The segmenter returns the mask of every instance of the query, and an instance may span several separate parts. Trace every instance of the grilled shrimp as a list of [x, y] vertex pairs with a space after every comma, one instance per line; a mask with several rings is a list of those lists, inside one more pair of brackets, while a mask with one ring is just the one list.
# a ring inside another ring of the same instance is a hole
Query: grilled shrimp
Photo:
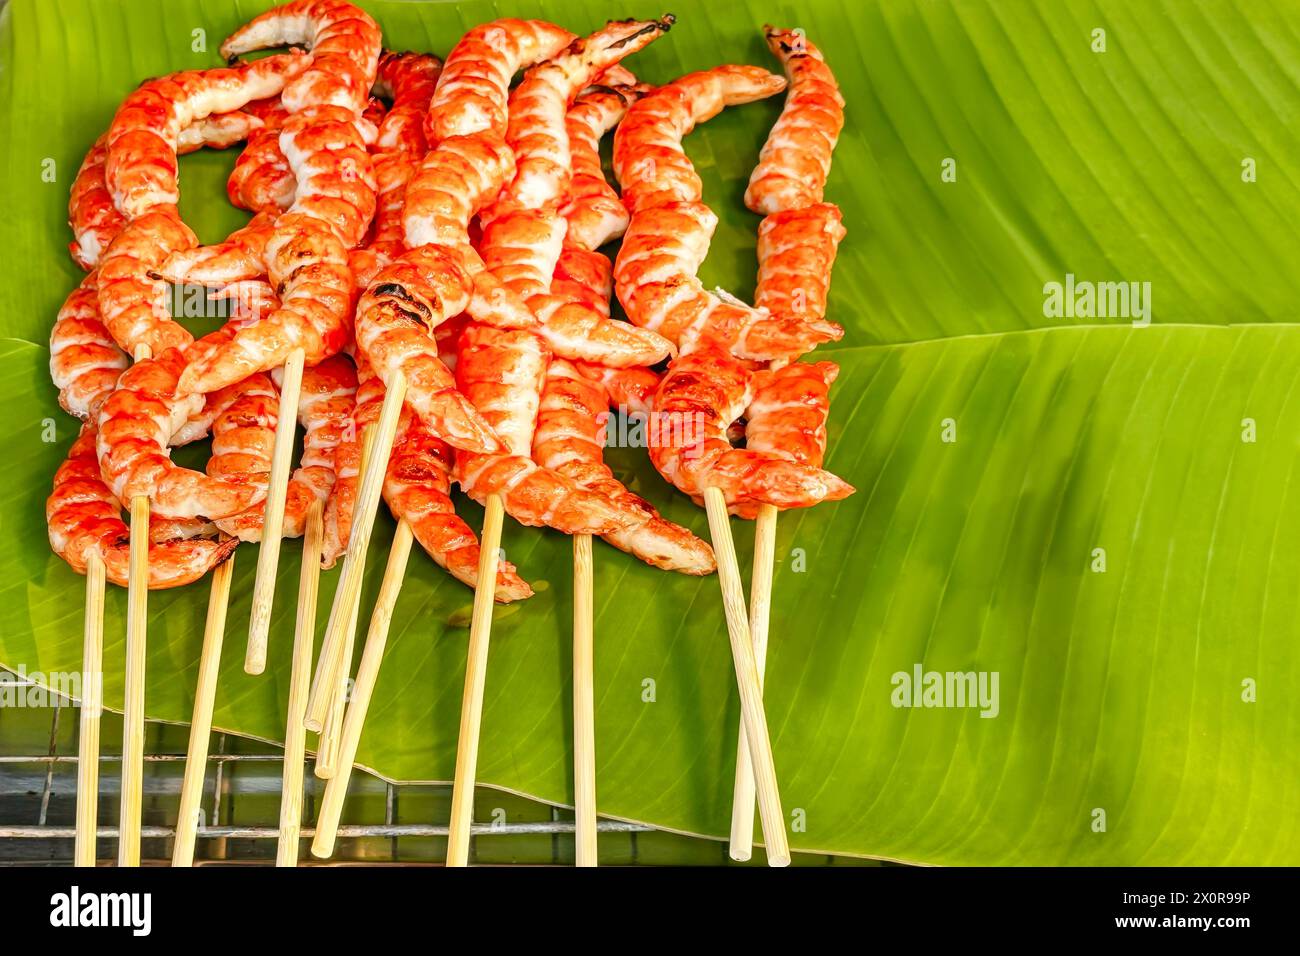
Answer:
[[588, 363], [576, 362], [571, 365], [583, 377], [602, 386], [608, 397], [611, 408], [648, 417], [653, 408], [653, 398], [661, 377], [658, 373], [646, 368], [614, 368]]
[[843, 101], [833, 76], [818, 50], [798, 31], [778, 30], [769, 26], [764, 28], [770, 48], [782, 61], [790, 84], [786, 103], [763, 148], [744, 197], [747, 207], [766, 216], [760, 225], [758, 243], [759, 272], [754, 305], [774, 313], [817, 322], [825, 316], [830, 278], [837, 248], [845, 233], [838, 207], [822, 201], [832, 153], [843, 125]]
[[258, 101], [245, 108], [245, 112], [251, 112], [261, 120], [262, 126], [251, 133], [227, 181], [227, 192], [231, 202], [236, 206], [256, 212], [268, 209], [287, 209], [293, 202], [296, 186], [293, 173], [279, 145], [280, 133], [289, 114], [280, 99]]
[[278, 213], [270, 208], [258, 213], [246, 226], [235, 231], [223, 242], [210, 246], [187, 248], [171, 254], [157, 270], [158, 275], [172, 283], [189, 283], [219, 287], [263, 275], [266, 249], [275, 228]]
[[614, 165], [632, 218], [614, 268], [616, 292], [632, 322], [658, 331], [686, 352], [707, 341], [719, 344], [743, 358], [762, 361], [792, 359], [825, 341], [840, 338], [843, 330], [830, 322], [807, 320], [751, 308], [731, 297], [706, 291], [696, 274], [706, 255], [717, 219], [701, 200], [701, 181], [681, 147], [681, 140], [696, 124], [717, 114], [724, 106], [753, 101], [784, 89], [785, 81], [754, 67], [725, 66], [685, 76], [647, 95], [632, 106], [615, 134]]
[[172, 348], [183, 348], [193, 341], [192, 335], [171, 317], [168, 303], [170, 288], [167, 282], [155, 276], [162, 263], [171, 253], [193, 247], [198, 240], [181, 219], [175, 207], [164, 206], [134, 219], [113, 241], [102, 257], [98, 274], [98, 303], [102, 321], [118, 345], [130, 354], [143, 344], [155, 355]]
[[315, 218], [292, 213], [281, 216], [266, 248], [268, 277], [273, 287], [280, 290], [280, 307], [261, 319], [249, 323], [233, 331], [219, 330], [196, 342], [189, 352], [192, 361], [180, 378], [181, 393], [208, 393], [261, 371], [280, 367], [297, 347], [305, 349], [307, 365], [314, 365], [339, 352], [347, 340], [355, 293], [346, 251], [336, 235]]
[[670, 29], [675, 19], [667, 14], [660, 20], [612, 21], [588, 37], [573, 41], [563, 52], [531, 68], [509, 97], [507, 142], [516, 155], [516, 172], [487, 216], [491, 218], [523, 210], [556, 210], [567, 197], [572, 173], [566, 115], [570, 104], [595, 78], [627, 56], [645, 47]]
[[841, 213], [837, 206], [825, 202], [774, 213], [764, 218], [759, 226], [757, 251], [759, 262], [758, 280], [755, 295], [755, 305], [776, 315], [787, 315], [813, 322], [820, 320], [825, 316], [831, 274], [839, 243], [845, 235]]
[[599, 152], [599, 141], [622, 120], [632, 102], [641, 95], [641, 89], [628, 87], [605, 87], [594, 89], [580, 96], [566, 115], [566, 127], [570, 148], [572, 174], [567, 199], [560, 211], [567, 223], [566, 244], [576, 249], [593, 250], [623, 235], [630, 219], [627, 208], [605, 178]]
[[[121, 506], [101, 477], [96, 450], [96, 431], [93, 423], [84, 424], [66, 459], [55, 474], [52, 491], [45, 505], [51, 548], [78, 573], [84, 574], [90, 557], [97, 554], [104, 563], [107, 580], [125, 588], [129, 579], [129, 529], [121, 516]], [[179, 521], [151, 516], [148, 556], [148, 586], [151, 590], [175, 587], [193, 582], [228, 558], [239, 542], [218, 533], [213, 525], [198, 521]]]
[[312, 51], [311, 66], [285, 85], [281, 98], [285, 107], [292, 113], [319, 106], [340, 106], [358, 116], [364, 110], [373, 84], [382, 41], [380, 29], [369, 15], [344, 0], [294, 0], [259, 15], [231, 35], [221, 46], [221, 54], [228, 59], [248, 52], [275, 47], [301, 45]]
[[513, 173], [514, 157], [504, 141], [487, 134], [448, 138], [428, 153], [407, 184], [403, 214], [406, 245], [412, 249], [433, 244], [442, 246], [457, 258], [461, 269], [472, 279], [472, 297], [467, 311], [477, 320], [508, 329], [535, 325], [536, 319], [523, 300], [490, 272], [469, 242], [469, 223], [482, 206], [491, 201]]
[[423, 53], [384, 51], [379, 60], [374, 88], [378, 95], [390, 101], [391, 105], [379, 128], [375, 146], [378, 152], [398, 152], [411, 157], [420, 157], [429, 148], [424, 133], [424, 123], [442, 67], [442, 61], [430, 54]]
[[134, 219], [159, 206], [174, 206], [179, 200], [176, 157], [182, 129], [214, 113], [231, 113], [251, 101], [280, 93], [287, 80], [302, 72], [312, 60], [302, 53], [290, 53], [230, 68], [180, 72], [144, 83], [121, 103], [107, 135], [106, 181], [118, 210], [128, 219]]
[[615, 21], [586, 39], [576, 41], [561, 55], [530, 70], [511, 96], [508, 143], [516, 157], [516, 173], [491, 208], [483, 213], [487, 221], [479, 249], [488, 268], [527, 304], [540, 321], [537, 332], [558, 356], [622, 366], [649, 365], [664, 359], [673, 345], [655, 333], [612, 321], [606, 315], [588, 308], [583, 299], [551, 295], [551, 285], [565, 239], [567, 223], [558, 210], [567, 197], [571, 175], [570, 147], [565, 118], [568, 105], [594, 78], [625, 55], [637, 51], [668, 30], [674, 20], [669, 16], [660, 21]]
[[582, 487], [599, 494], [633, 520], [626, 529], [604, 535], [606, 541], [655, 567], [692, 574], [710, 574], [716, 567], [711, 548], [689, 531], [660, 517], [650, 504], [624, 487], [603, 461], [604, 424], [610, 399], [604, 389], [561, 359], [549, 365], [533, 442], [533, 458], [542, 466], [576, 481]]
[[844, 122], [844, 101], [834, 77], [819, 50], [799, 31], [778, 29], [768, 25], [763, 28], [769, 48], [780, 59], [789, 82], [787, 99], [780, 117], [770, 132], [745, 194], [745, 203], [752, 211], [766, 215], [821, 204], [833, 152]]
[[375, 88], [394, 103], [380, 125], [374, 148], [373, 164], [377, 193], [377, 206], [370, 239], [365, 247], [352, 252], [351, 262], [359, 286], [367, 286], [376, 274], [405, 251], [403, 214], [407, 185], [427, 148], [423, 131], [423, 123], [442, 62], [430, 54], [385, 52], [381, 57]]
[[407, 382], [406, 402], [428, 427], [454, 447], [483, 452], [496, 451], [500, 446], [490, 424], [456, 388], [454, 378], [439, 358], [433, 328], [464, 310], [470, 299], [473, 284], [453, 253], [434, 244], [413, 249], [379, 272], [360, 302], [356, 314], [356, 342], [361, 353], [386, 385], [401, 371]]
[[[438, 565], [472, 588], [477, 585], [478, 542], [471, 528], [457, 516], [448, 497], [452, 449], [422, 424], [407, 407], [403, 409], [393, 449], [386, 471], [383, 494], [394, 516], [409, 523], [416, 539]], [[331, 568], [347, 547], [358, 484], [363, 431], [377, 420], [384, 395], [383, 383], [362, 357], [355, 372], [359, 383], [349, 427], [342, 434], [333, 457], [336, 478], [330, 490], [325, 513], [322, 565]], [[509, 562], [501, 561], [498, 570], [496, 600], [504, 603], [529, 597], [533, 593]]]
[[[126, 220], [115, 206], [105, 178], [105, 171], [108, 155], [108, 134], [104, 133], [93, 145], [81, 164], [71, 190], [68, 210], [70, 227], [75, 239], [68, 247], [76, 263], [88, 272], [98, 266], [101, 255], [126, 224]], [[178, 137], [177, 152], [183, 154], [204, 147], [222, 148], [260, 132], [263, 123], [261, 119], [246, 112], [237, 111], [209, 117], [182, 129]]]
[[[278, 413], [279, 393], [266, 374], [258, 373], [240, 382], [209, 394], [206, 400], [213, 414], [211, 456], [206, 466], [207, 476], [258, 488], [263, 499], [268, 485]], [[264, 501], [236, 515], [214, 521], [219, 529], [244, 541], [259, 541], [264, 509]]]
[[544, 21], [504, 18], [480, 25], [465, 33], [447, 57], [426, 119], [425, 136], [431, 147], [449, 138], [485, 133], [504, 139], [507, 127], [507, 95], [513, 75], [524, 67], [555, 57], [576, 38], [568, 31]]
[[649, 457], [658, 471], [676, 487], [698, 499], [707, 486], [721, 489], [732, 512], [748, 516], [761, 504], [770, 504], [782, 509], [811, 506], [825, 500], [840, 500], [855, 490], [840, 478], [819, 468], [769, 451], [733, 448], [727, 438], [727, 427], [750, 406], [754, 375], [738, 360], [718, 346], [705, 345], [675, 361], [661, 381], [655, 396]]
[[749, 451], [783, 456], [817, 468], [822, 467], [827, 443], [826, 421], [829, 414], [829, 390], [840, 369], [832, 362], [822, 361], [814, 363], [793, 363], [778, 369], [758, 371], [754, 376], [752, 395], [746, 414], [746, 446]]
[[126, 220], [115, 206], [105, 179], [105, 169], [108, 153], [107, 133], [98, 138], [85, 156], [72, 186], [68, 208], [69, 222], [75, 240], [68, 246], [73, 258], [81, 268], [90, 271], [96, 267], [104, 251], [125, 225]]
[[98, 303], [97, 274], [92, 272], [71, 292], [58, 314], [50, 337], [50, 369], [55, 386], [60, 390], [59, 403], [64, 410], [84, 421], [95, 421], [100, 407], [114, 388], [118, 378], [130, 363], [128, 356], [116, 345], [100, 318]]
[[176, 384], [186, 360], [180, 349], [170, 349], [149, 360], [138, 362], [123, 373], [115, 390], [99, 411], [96, 444], [101, 473], [114, 497], [123, 503], [141, 495], [149, 497], [152, 509], [162, 516], [178, 518], [222, 518], [242, 511], [263, 498], [266, 488], [211, 477], [173, 464], [168, 453], [170, 439], [203, 404], [202, 396], [176, 397]]
[[[314, 367], [305, 370], [297, 415], [304, 429], [303, 448], [299, 466], [291, 476], [287, 490], [283, 534], [287, 539], [303, 535], [307, 514], [312, 502], [325, 502], [334, 483], [334, 450], [350, 429], [356, 389], [356, 373], [349, 359], [339, 354]], [[278, 409], [273, 389], [270, 405], [258, 407], [252, 403], [252, 390], [246, 387], [240, 401], [227, 407], [213, 428], [213, 458], [207, 473], [215, 475], [214, 462], [225, 462], [219, 468], [240, 468], [241, 462], [228, 453], [239, 449], [237, 442], [250, 446], [246, 464], [260, 464], [269, 472]], [[217, 522], [219, 528], [246, 541], [260, 541], [265, 508], [256, 506], [240, 514]], [[257, 393], [264, 396], [269, 385], [264, 375], [256, 375], [245, 382], [258, 382]], [[243, 422], [218, 441], [224, 423], [238, 416]]]
[[624, 529], [636, 522], [638, 517], [621, 510], [598, 493], [586, 490], [570, 477], [538, 465], [531, 457], [533, 435], [541, 391], [549, 358], [539, 338], [524, 330], [499, 330], [483, 325], [468, 325], [462, 335], [456, 370], [456, 381], [500, 437], [504, 445], [504, 454], [486, 455], [463, 452], [456, 455], [455, 473], [463, 492], [482, 503], [492, 493], [500, 494], [506, 511], [522, 524], [536, 526], [547, 525], [568, 534], [603, 534]]
[[[415, 538], [436, 563], [469, 587], [476, 588], [478, 581], [479, 542], [470, 526], [456, 514], [450, 496], [452, 449], [408, 413], [404, 418], [387, 467], [383, 491], [385, 500], [394, 516], [410, 525]], [[532, 597], [533, 590], [518, 574], [513, 563], [499, 561], [495, 597], [501, 604]]]

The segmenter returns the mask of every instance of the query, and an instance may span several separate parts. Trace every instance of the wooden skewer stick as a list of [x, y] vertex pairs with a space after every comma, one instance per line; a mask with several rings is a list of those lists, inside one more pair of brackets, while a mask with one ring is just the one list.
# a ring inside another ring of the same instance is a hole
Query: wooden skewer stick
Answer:
[[[123, 721], [123, 738], [119, 830], [118, 866], [140, 866], [141, 819], [143, 798], [143, 759], [145, 728], [144, 704], [147, 655], [148, 569], [150, 502], [148, 496], [135, 496], [130, 501], [128, 600]], [[149, 346], [140, 344], [134, 351], [134, 362], [147, 361], [153, 355]]]
[[333, 854], [337, 831], [364, 722], [380, 668], [390, 628], [393, 610], [401, 590], [413, 540], [412, 529], [406, 521], [400, 521], [394, 537], [379, 595], [372, 613], [365, 644], [340, 734], [336, 770], [326, 787], [318, 816], [311, 853], [318, 858], [327, 858]]
[[460, 867], [468, 866], [468, 858], [484, 688], [497, 575], [504, 506], [501, 495], [489, 494], [486, 502], [476, 589], [471, 622], [454, 779], [446, 865]]
[[[350, 673], [359, 615], [360, 593], [358, 589], [356, 604], [352, 606], [344, 643], [336, 660], [332, 662], [333, 675], [324, 687], [333, 687], [333, 693], [325, 697], [325, 716], [320, 728], [314, 772], [316, 778], [330, 780], [337, 769], [338, 746], [347, 699], [347, 681]], [[368, 467], [375, 439], [375, 430], [372, 424], [363, 429], [359, 473], [364, 474]], [[327, 665], [322, 649], [322, 658], [318, 665], [318, 669]], [[363, 564], [366, 556], [364, 551], [362, 557]]]
[[761, 823], [770, 866], [787, 866], [791, 860], [762, 698], [761, 685], [751, 639], [742, 583], [733, 542], [725, 497], [719, 488], [711, 487], [703, 491], [714, 552], [716, 557], [741, 705], [742, 715], [752, 763]]
[[[778, 510], [774, 505], [760, 505], [755, 524], [755, 540], [749, 616], [752, 643], [761, 694], [767, 650]], [[748, 740], [743, 722], [739, 729], [729, 853], [733, 860], [748, 861], [752, 855], [755, 796], [755, 784]]]
[[269, 631], [283, 531], [283, 524], [305, 357], [304, 349], [295, 349], [284, 364], [276, 431], [273, 445], [272, 462], [264, 508], [264, 519], [253, 594], [249, 634], [244, 669], [249, 675], [259, 675], [265, 671]]
[[575, 799], [575, 864], [581, 867], [597, 866], [597, 822], [594, 707], [594, 597], [592, 539], [590, 535], [580, 534], [573, 537], [574, 561], [573, 634], [573, 699]]
[[86, 594], [78, 758], [78, 773], [74, 864], [79, 867], [95, 867], [97, 854], [96, 847], [98, 808], [99, 746], [102, 700], [103, 619], [106, 585], [106, 568], [98, 553], [92, 552], [87, 562], [86, 575]]
[[303, 794], [305, 735], [303, 724], [311, 673], [323, 534], [323, 507], [321, 501], [314, 501], [307, 512], [298, 599], [286, 723], [286, 735], [276, 865], [282, 867], [297, 866]]
[[367, 551], [380, 500], [387, 467], [399, 422], [407, 387], [405, 376], [398, 371], [387, 389], [373, 433], [373, 449], [363, 464], [358, 493], [355, 500], [348, 544], [309, 698], [305, 726], [318, 732], [323, 726], [335, 685], [330, 680], [335, 663], [341, 659], [348, 622], [359, 602]]
[[187, 754], [181, 792], [172, 860], [172, 866], [192, 867], [199, 819], [211, 728], [234, 562], [234, 554], [214, 569], [199, 668]]
[[349, 621], [343, 649], [342, 660], [334, 678], [334, 695], [330, 698], [326, 718], [319, 736], [314, 773], [318, 779], [329, 780], [335, 776], [339, 765], [339, 747], [343, 721], [348, 697], [348, 686], [359, 614], [359, 606], [354, 606]]

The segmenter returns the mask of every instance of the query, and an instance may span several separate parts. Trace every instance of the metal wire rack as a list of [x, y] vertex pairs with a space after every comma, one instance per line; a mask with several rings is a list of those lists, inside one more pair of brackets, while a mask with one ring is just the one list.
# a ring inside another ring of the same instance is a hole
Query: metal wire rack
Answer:
[[[76, 803], [78, 708], [52, 694], [47, 708], [0, 707], [0, 865], [58, 865], [71, 863]], [[195, 865], [273, 863], [275, 858], [282, 760], [280, 749], [236, 736], [214, 732], [209, 758]], [[447, 826], [437, 822], [449, 818], [451, 787], [443, 785], [395, 785], [358, 771], [352, 777], [334, 859], [324, 865], [440, 864], [445, 859]], [[471, 861], [484, 864], [572, 865], [574, 852], [572, 812], [488, 788], [476, 791]], [[150, 722], [146, 738], [142, 859], [151, 864], [169, 861], [188, 736], [187, 727]], [[602, 865], [731, 865], [724, 843], [681, 836], [641, 825], [601, 819], [600, 861]], [[98, 858], [107, 862], [115, 857], [121, 717], [106, 712], [102, 719]], [[307, 768], [304, 819], [312, 821], [323, 787]], [[796, 865], [851, 865], [871, 862], [796, 853]], [[30, 686], [30, 682], [0, 669], [0, 685]], [[305, 850], [301, 863], [321, 866]], [[310, 838], [313, 829], [304, 822], [302, 837]]]

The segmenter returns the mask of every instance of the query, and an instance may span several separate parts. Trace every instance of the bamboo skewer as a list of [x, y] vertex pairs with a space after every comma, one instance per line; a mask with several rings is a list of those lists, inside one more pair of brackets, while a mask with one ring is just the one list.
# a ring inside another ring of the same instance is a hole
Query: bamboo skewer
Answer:
[[323, 507], [320, 501], [312, 502], [307, 514], [297, 608], [287, 711], [285, 750], [282, 773], [282, 788], [276, 865], [282, 867], [297, 866], [303, 795], [305, 732], [303, 724], [311, 673], [323, 532]]
[[[143, 793], [143, 759], [145, 728], [144, 704], [147, 655], [148, 569], [150, 502], [148, 496], [134, 496], [130, 502], [128, 599], [123, 720], [123, 731], [118, 860], [118, 866], [139, 866]], [[149, 345], [138, 345], [132, 357], [136, 363], [153, 357]]]
[[214, 569], [199, 668], [192, 719], [180, 800], [172, 859], [172, 866], [192, 866], [199, 819], [214, 705], [234, 562], [234, 554]]
[[332, 685], [336, 689], [328, 701], [328, 710], [319, 735], [314, 773], [318, 779], [329, 780], [335, 776], [339, 765], [339, 743], [348, 696], [348, 682], [351, 671], [351, 663], [354, 652], [356, 631], [358, 624], [359, 606], [353, 606], [349, 620], [340, 665], [337, 669]]
[[405, 376], [398, 371], [386, 391], [377, 422], [373, 427], [373, 450], [364, 458], [358, 492], [355, 501], [347, 549], [309, 698], [305, 726], [317, 732], [323, 727], [332, 695], [331, 673], [335, 662], [341, 659], [349, 619], [359, 602], [367, 551], [380, 500], [387, 467], [399, 422], [407, 387]]
[[590, 535], [582, 534], [573, 537], [574, 561], [573, 684], [575, 821], [575, 865], [588, 868], [597, 865], [597, 813], [595, 767], [594, 690], [594, 597], [592, 539]]
[[305, 358], [305, 351], [299, 347], [290, 354], [283, 368], [277, 424], [273, 447], [272, 462], [264, 508], [263, 528], [254, 585], [248, 641], [244, 669], [249, 675], [259, 675], [265, 671], [269, 630], [283, 531], [283, 523]]
[[482, 705], [499, 558], [500, 541], [504, 514], [504, 504], [500, 495], [494, 493], [487, 496], [481, 540], [478, 574], [471, 622], [453, 788], [447, 856], [447, 866], [467, 867], [473, 806], [477, 755], [481, 727]]
[[[356, 603], [352, 605], [343, 644], [335, 661], [326, 662], [323, 649], [318, 668], [331, 665], [332, 675], [323, 687], [334, 689], [325, 697], [325, 715], [320, 728], [314, 774], [318, 779], [332, 779], [337, 769], [338, 745], [347, 698], [347, 681], [350, 673], [359, 616], [360, 592], [358, 588]], [[368, 424], [363, 430], [359, 474], [364, 474], [369, 466], [375, 439], [375, 428]], [[362, 551], [361, 560], [364, 566], [366, 552]]]
[[379, 595], [371, 616], [367, 637], [339, 738], [336, 770], [326, 787], [321, 804], [311, 851], [317, 858], [327, 858], [332, 855], [343, 804], [345, 800], [362, 729], [381, 664], [391, 624], [393, 609], [401, 590], [413, 540], [413, 533], [409, 523], [401, 521], [394, 536]]
[[99, 746], [102, 700], [103, 617], [106, 587], [106, 570], [102, 558], [93, 551], [86, 564], [86, 594], [78, 757], [78, 773], [74, 864], [79, 867], [95, 867], [97, 854], [98, 787], [99, 771]]
[[787, 866], [791, 860], [762, 698], [761, 685], [751, 638], [742, 584], [734, 547], [725, 497], [719, 488], [709, 487], [703, 491], [714, 552], [716, 557], [740, 699], [742, 715], [750, 752], [761, 823], [770, 866]]
[[[755, 539], [749, 617], [752, 644], [761, 695], [763, 686], [768, 637], [778, 509], [765, 503], [759, 507], [755, 525]], [[739, 728], [729, 852], [732, 859], [746, 862], [752, 855], [755, 796], [755, 783], [747, 735], [743, 722]]]

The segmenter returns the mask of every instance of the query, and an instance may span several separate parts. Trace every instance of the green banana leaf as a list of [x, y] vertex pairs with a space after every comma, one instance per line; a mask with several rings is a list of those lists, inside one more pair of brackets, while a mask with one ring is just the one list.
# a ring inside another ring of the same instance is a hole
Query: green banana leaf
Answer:
[[[1293, 265], [1300, 192], [1291, 158], [1300, 154], [1300, 5], [1203, 2], [755, 0], [682, 9], [675, 29], [627, 64], [651, 82], [727, 60], [773, 66], [758, 29], [766, 21], [803, 28], [838, 72], [849, 115], [827, 191], [847, 225], [830, 310], [848, 334], [825, 354], [839, 363], [827, 465], [859, 489], [848, 501], [781, 516], [766, 699], [781, 793], [794, 848], [940, 864], [1250, 864], [1300, 863], [1300, 789], [1291, 755], [1300, 730], [1297, 576], [1300, 340], [1293, 333], [1300, 283]], [[147, 75], [217, 64], [220, 39], [268, 3], [209, 0], [12, 0], [0, 13], [0, 122], [6, 213], [0, 220], [0, 397], [0, 488], [0, 662], [32, 673], [79, 669], [82, 581], [48, 550], [42, 516], [49, 480], [76, 432], [47, 379], [47, 329], [78, 272], [66, 256], [65, 202], [79, 160], [126, 92]], [[602, 813], [717, 838], [728, 831], [738, 707], [717, 580], [670, 576], [599, 545], [596, 564], [597, 789]], [[570, 543], [557, 533], [507, 526], [503, 547], [540, 593], [495, 615], [478, 773], [481, 783], [570, 804]], [[358, 760], [391, 780], [449, 780], [453, 768], [470, 593], [417, 554], [410, 564]], [[740, 197], [779, 100], [726, 111], [686, 141], [721, 221], [703, 279], [751, 295], [756, 224]], [[255, 548], [240, 549], [215, 725], [272, 741], [282, 737], [299, 547], [284, 546], [268, 672], [252, 679], [240, 670]], [[662, 13], [656, 5], [565, 2], [363, 3], [382, 22], [388, 46], [445, 53], [466, 27], [502, 14], [547, 17], [582, 32], [611, 17]], [[166, 721], [189, 719], [207, 590], [201, 585], [150, 595], [148, 713]], [[245, 220], [223, 196], [232, 153], [183, 160], [183, 213], [205, 241], [218, 239]], [[904, 707], [899, 684], [916, 670], [997, 674], [997, 707]], [[1150, 282], [1148, 319], [1051, 309], [1045, 283]], [[705, 534], [703, 515], [662, 483], [637, 448], [611, 453], [618, 474], [671, 517]], [[121, 701], [125, 595], [111, 588], [106, 614], [106, 701]], [[364, 595], [373, 601], [393, 523], [381, 518]], [[750, 560], [751, 527], [733, 522], [743, 567]], [[326, 607], [338, 573], [322, 581]]]

